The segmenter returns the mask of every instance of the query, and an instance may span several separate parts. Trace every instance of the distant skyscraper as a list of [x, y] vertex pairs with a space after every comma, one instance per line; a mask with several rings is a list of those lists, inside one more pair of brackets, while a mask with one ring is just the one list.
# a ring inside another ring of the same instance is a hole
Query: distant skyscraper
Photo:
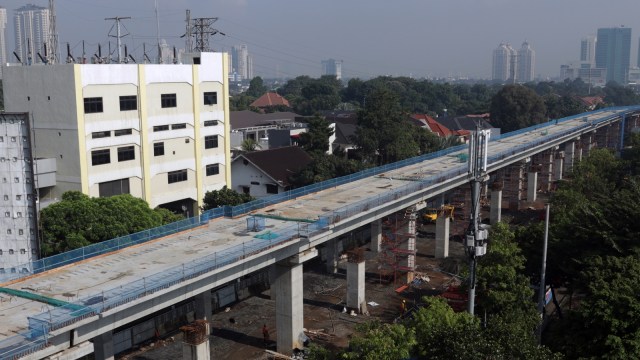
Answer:
[[640, 67], [640, 37], [639, 40], [638, 45], [639, 43], [638, 51], [637, 66], [639, 69]]
[[341, 67], [342, 65], [342, 61], [340, 60], [329, 59], [321, 61], [322, 67], [322, 75], [334, 75], [339, 81], [342, 77], [342, 71]]
[[630, 63], [631, 33], [631, 28], [619, 27], [613, 28], [600, 28], [597, 33], [596, 54], [595, 53], [596, 67], [607, 69], [607, 81], [615, 81], [621, 85], [626, 85], [628, 78], [628, 74]]
[[[45, 58], [44, 45], [49, 37], [49, 9], [37, 6], [31, 4], [27, 4], [14, 11], [14, 26], [16, 53], [19, 55], [23, 63], [42, 62], [37, 55], [38, 52]], [[53, 49], [47, 49], [47, 51], [53, 51]]]
[[493, 51], [492, 74], [492, 79], [495, 80], [506, 81], [510, 79], [513, 80], [517, 75], [517, 53], [508, 43], [502, 43]]
[[581, 40], [581, 44], [580, 61], [591, 65], [591, 67], [595, 67], [595, 62], [596, 38], [594, 35], [590, 35], [585, 37]]
[[7, 52], [6, 37], [6, 33], [7, 15], [6, 8], [0, 7], [0, 64], [6, 65], [7, 61]]
[[249, 54], [248, 49], [246, 44], [239, 45], [233, 46], [231, 54], [232, 60], [231, 72], [234, 73], [235, 72], [242, 79], [251, 79], [253, 76], [253, 64]]
[[518, 67], [517, 65], [518, 74], [516, 78], [517, 82], [528, 82], [533, 81], [535, 73], [535, 51], [531, 47], [528, 42], [525, 41], [522, 46], [517, 52], [517, 59]]

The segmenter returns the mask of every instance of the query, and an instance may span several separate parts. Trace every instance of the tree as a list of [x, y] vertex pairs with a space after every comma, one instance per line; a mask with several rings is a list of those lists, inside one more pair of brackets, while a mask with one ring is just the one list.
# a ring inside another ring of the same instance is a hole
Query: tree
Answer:
[[204, 205], [203, 210], [208, 210], [223, 206], [225, 205], [234, 206], [238, 205], [254, 200], [254, 198], [248, 194], [240, 193], [232, 189], [228, 189], [225, 184], [222, 189], [210, 191], [206, 192], [203, 201]]
[[257, 141], [251, 138], [246, 138], [241, 144], [241, 148], [242, 152], [252, 152], [257, 150], [261, 148], [261, 147], [257, 142]]
[[307, 121], [308, 126], [307, 131], [300, 134], [299, 145], [308, 153], [315, 153], [324, 154], [329, 148], [329, 139], [334, 134], [334, 130], [331, 127], [328, 121], [324, 118], [316, 115], [308, 120]]
[[42, 242], [42, 251], [44, 256], [48, 256], [80, 247], [141, 231], [181, 219], [180, 215], [169, 214], [165, 209], [152, 210], [144, 200], [126, 194], [103, 198], [91, 198], [77, 191], [71, 191], [63, 194], [62, 201], [51, 205], [41, 211], [41, 223], [43, 235]]
[[267, 88], [264, 84], [263, 79], [258, 76], [253, 78], [250, 82], [249, 87], [246, 92], [245, 94], [248, 96], [252, 97], [257, 98], [263, 95], [267, 92]]
[[347, 360], [368, 360], [391, 359], [408, 359], [412, 353], [413, 348], [416, 344], [415, 334], [413, 330], [399, 324], [390, 324], [368, 323], [358, 328], [364, 333], [360, 336], [356, 336], [350, 341], [349, 346], [350, 349], [342, 354], [341, 358]]
[[503, 133], [509, 132], [537, 124], [547, 121], [545, 104], [541, 97], [527, 87], [516, 85], [507, 85], [494, 96], [491, 102], [490, 112], [492, 125], [501, 128]]

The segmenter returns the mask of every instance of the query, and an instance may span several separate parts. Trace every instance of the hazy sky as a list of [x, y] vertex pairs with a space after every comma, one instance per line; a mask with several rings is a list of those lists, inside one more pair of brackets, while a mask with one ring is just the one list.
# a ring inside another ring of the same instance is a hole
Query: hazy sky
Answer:
[[[366, 78], [379, 75], [446, 76], [450, 75], [490, 78], [492, 51], [501, 42], [508, 42], [518, 49], [526, 39], [536, 52], [536, 76], [553, 77], [558, 75], [561, 64], [579, 59], [580, 41], [583, 36], [596, 33], [598, 27], [626, 26], [632, 28], [631, 64], [636, 65], [640, 32], [640, 0], [324, 0], [320, 1], [304, 0], [157, 0], [160, 26], [159, 36], [170, 44], [184, 47], [184, 39], [178, 38], [185, 33], [185, 10], [190, 8], [192, 17], [219, 17], [215, 27], [227, 36], [217, 35], [210, 40], [214, 49], [228, 51], [232, 45], [246, 43], [254, 60], [254, 73], [267, 77], [275, 76], [320, 75], [320, 60], [331, 58], [343, 60], [343, 76]], [[123, 40], [136, 58], [141, 58], [143, 42], [152, 56], [157, 50], [149, 50], [156, 42], [156, 20], [153, 0], [56, 0], [57, 22], [61, 52], [66, 53], [66, 42], [70, 43], [74, 56], [80, 56], [84, 39], [87, 54], [96, 53], [98, 43], [103, 44], [103, 50], [110, 39], [115, 45], [115, 38], [107, 37], [113, 22], [103, 18], [118, 16], [133, 18], [122, 22], [130, 34]], [[13, 49], [13, 26], [12, 11], [27, 2], [17, 0], [0, 0], [0, 4], [8, 9], [8, 51]], [[32, 0], [35, 5], [47, 6], [48, 1]]]

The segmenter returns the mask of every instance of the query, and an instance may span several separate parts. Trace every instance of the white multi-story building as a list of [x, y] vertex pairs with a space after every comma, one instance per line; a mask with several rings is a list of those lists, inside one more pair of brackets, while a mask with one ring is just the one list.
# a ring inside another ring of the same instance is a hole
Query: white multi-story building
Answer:
[[342, 61], [340, 60], [328, 59], [329, 60], [325, 60], [321, 61], [322, 69], [322, 75], [331, 75], [335, 76], [339, 81], [342, 77]]
[[501, 81], [514, 80], [517, 75], [517, 52], [507, 43], [502, 43], [493, 51], [492, 74], [492, 79]]
[[70, 64], [19, 66], [8, 66], [3, 69], [4, 101], [7, 112], [30, 112], [34, 139], [34, 156], [55, 161], [55, 185], [46, 187], [38, 185], [40, 203], [59, 199], [64, 191], [78, 190], [90, 196], [99, 197], [128, 193], [145, 200], [153, 207], [161, 206], [181, 213], [186, 210], [191, 216], [198, 211], [206, 191], [217, 190], [230, 183], [230, 164], [227, 57], [224, 53], [184, 54], [185, 64]]
[[596, 44], [597, 40], [595, 35], [591, 35], [584, 37], [581, 41], [580, 61], [584, 63], [590, 64], [590, 67], [595, 67], [595, 58]]
[[240, 80], [249, 79], [253, 79], [253, 62], [251, 57], [248, 52], [248, 48], [246, 44], [238, 45], [232, 47], [231, 57], [232, 67], [230, 74], [236, 73]]
[[[37, 54], [39, 53], [45, 58], [44, 45], [49, 38], [49, 17], [50, 11], [48, 8], [40, 7], [32, 4], [31, 3], [14, 10], [14, 20], [15, 50], [23, 64], [39, 63], [41, 61]], [[55, 51], [52, 49], [47, 49], [48, 52]]]
[[22, 271], [22, 269], [15, 269], [18, 265], [28, 263], [33, 260], [37, 259], [38, 252], [35, 192], [34, 162], [31, 153], [31, 143], [28, 113], [6, 113], [2, 112], [0, 116], [0, 273]]
[[533, 81], [535, 73], [535, 52], [526, 40], [522, 45], [522, 46], [517, 52], [517, 71], [518, 69], [516, 80], [523, 83]]

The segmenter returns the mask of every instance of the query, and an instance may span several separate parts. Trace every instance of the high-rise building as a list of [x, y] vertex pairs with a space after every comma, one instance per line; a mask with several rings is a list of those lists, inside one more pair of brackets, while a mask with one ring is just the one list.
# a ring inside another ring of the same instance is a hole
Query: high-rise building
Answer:
[[639, 69], [640, 67], [640, 39], [639, 37], [638, 46], [639, 44], [638, 51], [637, 66]]
[[519, 82], [529, 82], [534, 80], [535, 70], [535, 52], [526, 40], [522, 45], [522, 46], [517, 52], [517, 67], [518, 73], [516, 79]]
[[596, 53], [595, 55], [596, 67], [607, 69], [607, 81], [614, 81], [621, 85], [625, 85], [628, 80], [628, 74], [630, 63], [631, 33], [631, 28], [621, 27], [615, 27], [613, 28], [599, 28], [597, 34]]
[[[42, 62], [37, 55], [39, 53], [45, 58], [44, 46], [49, 38], [49, 33], [50, 29], [49, 24], [49, 9], [31, 4], [27, 4], [14, 11], [14, 28], [16, 52], [20, 57], [22, 63], [26, 64]], [[53, 51], [51, 48], [46, 51]]]
[[37, 160], [33, 162], [28, 113], [4, 113], [0, 115], [0, 194], [1, 198], [0, 207], [0, 274], [7, 272], [21, 272], [26, 269], [16, 269], [17, 265], [26, 264], [38, 258], [37, 223], [35, 185], [34, 168]]
[[506, 81], [509, 80], [514, 81], [517, 75], [517, 52], [507, 43], [502, 43], [493, 51], [492, 74], [492, 80]]
[[[8, 112], [28, 112], [32, 117], [32, 131], [35, 141], [33, 157], [50, 160], [52, 183], [37, 183], [39, 206], [60, 199], [63, 193], [70, 190], [80, 191], [92, 197], [104, 197], [126, 193], [144, 199], [153, 208], [159, 206], [181, 213], [196, 214], [203, 204], [204, 193], [230, 185], [230, 161], [227, 65], [227, 57], [222, 53], [192, 53], [183, 55], [183, 64], [61, 64], [6, 67], [3, 75], [5, 107]], [[37, 166], [36, 177], [40, 177], [43, 167]]]
[[246, 44], [238, 45], [232, 47], [231, 58], [232, 65], [229, 73], [236, 73], [240, 80], [253, 78], [253, 63], [251, 58], [248, 52], [248, 48]]
[[6, 33], [7, 15], [6, 8], [0, 7], [0, 65], [7, 65], [7, 54]]
[[591, 67], [595, 67], [595, 55], [597, 39], [594, 35], [590, 35], [585, 37], [581, 40], [580, 61], [584, 63], [588, 63], [591, 64]]
[[335, 76], [339, 81], [342, 77], [342, 60], [328, 59], [326, 60], [321, 61], [322, 67], [322, 71], [321, 75], [331, 75]]

